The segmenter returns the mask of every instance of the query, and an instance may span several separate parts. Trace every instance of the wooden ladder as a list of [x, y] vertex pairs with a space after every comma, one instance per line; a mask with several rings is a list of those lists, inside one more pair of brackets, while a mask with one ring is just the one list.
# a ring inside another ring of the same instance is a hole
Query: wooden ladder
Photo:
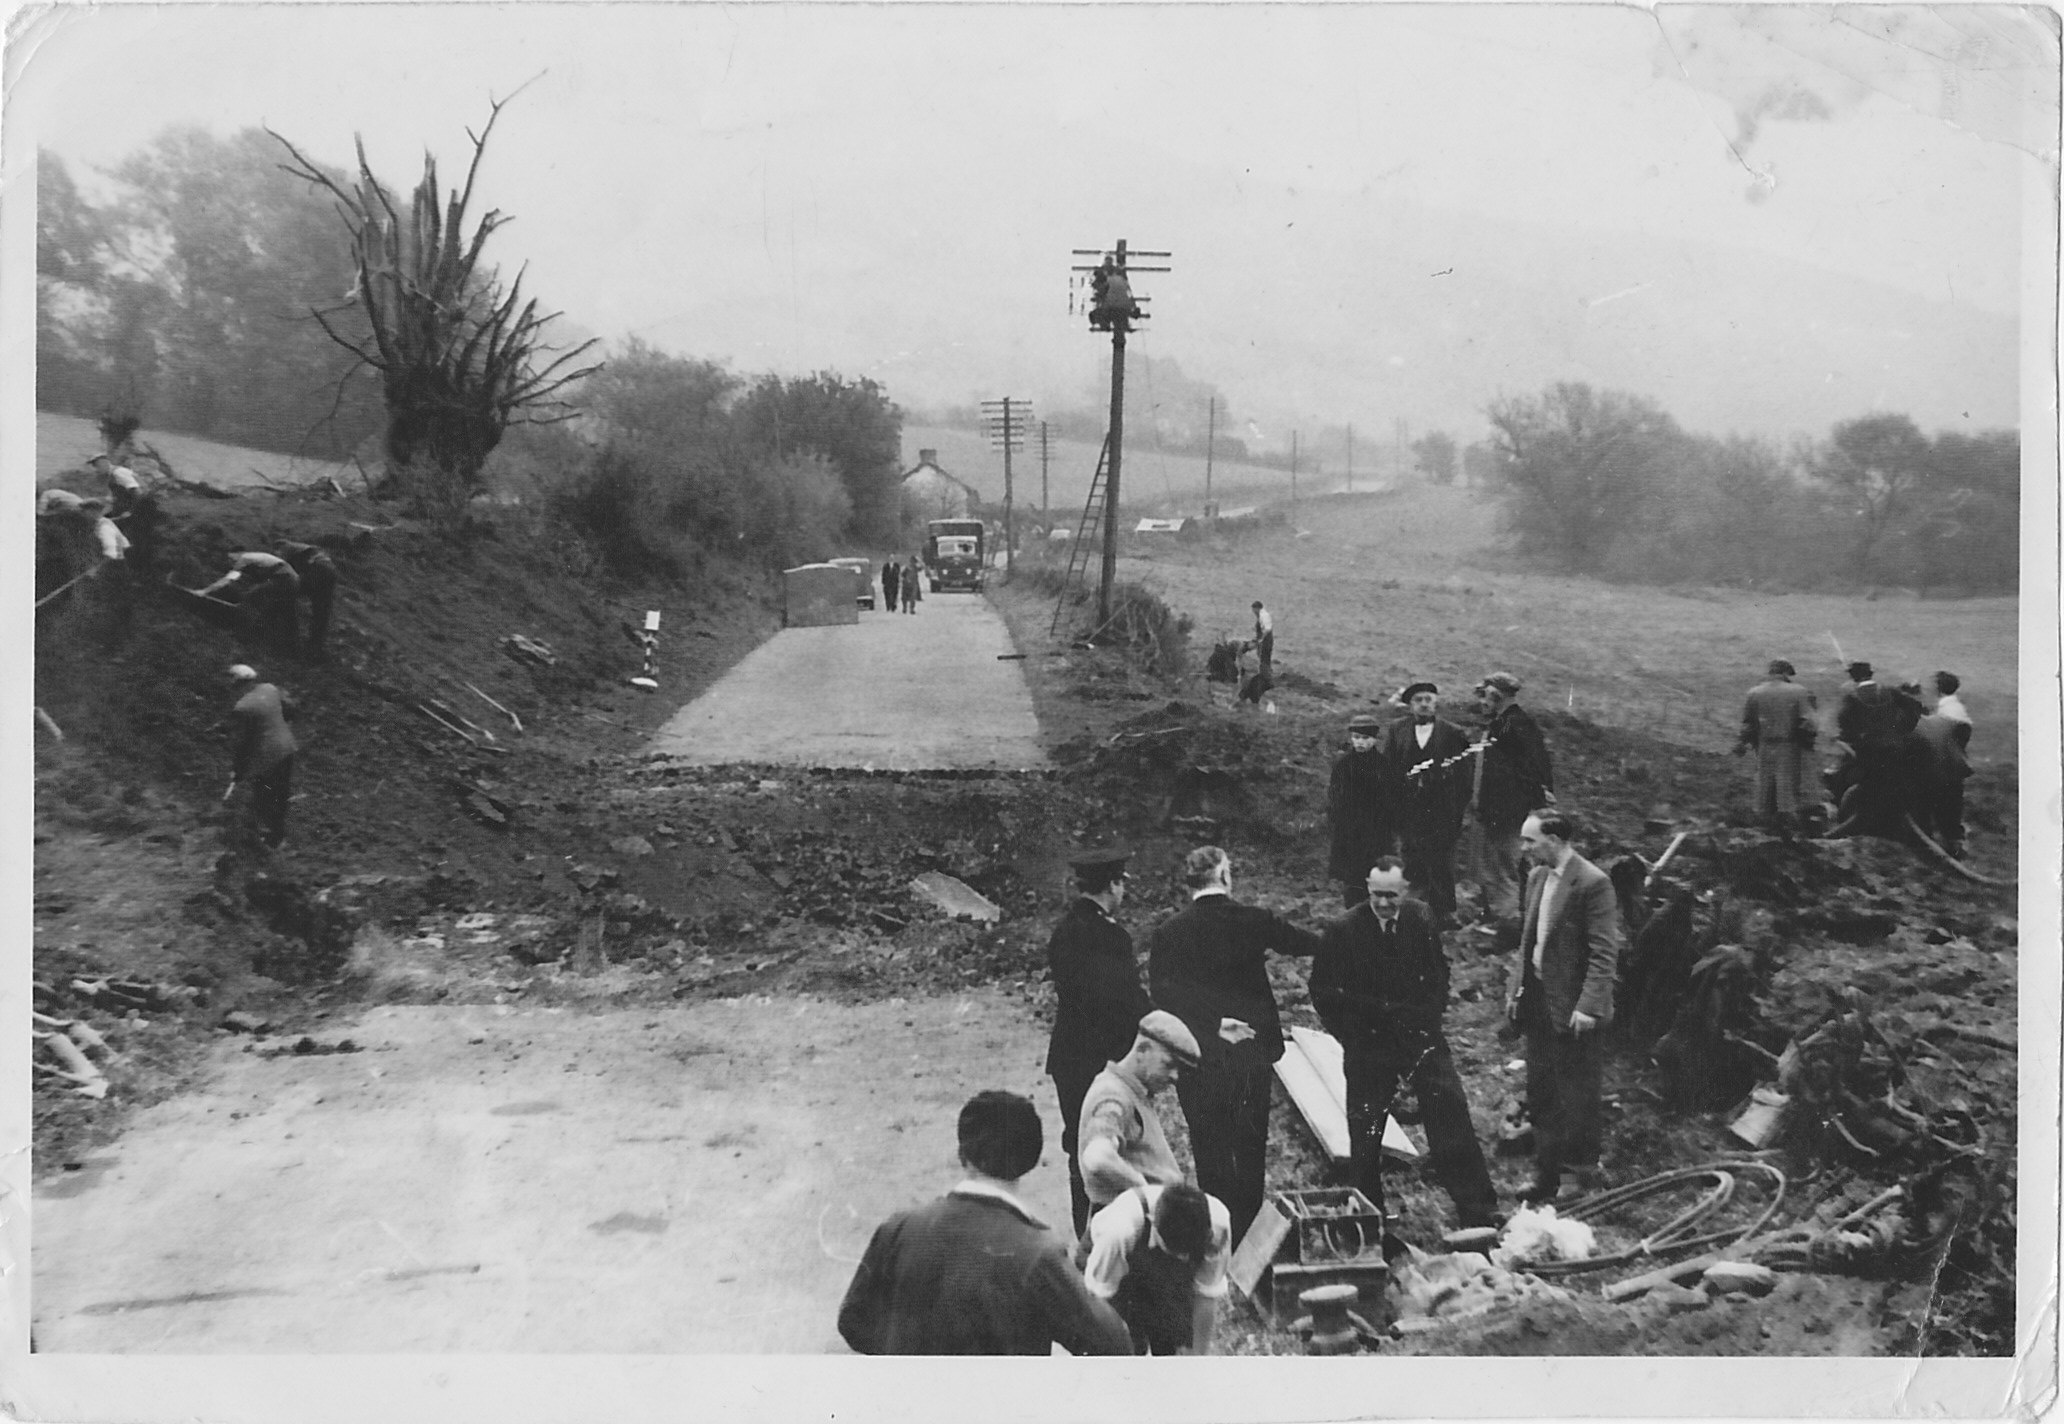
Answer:
[[1110, 440], [1106, 434], [1078, 528], [1070, 544], [1068, 561], [1049, 630], [1050, 636], [1057, 636], [1071, 595], [1079, 585], [1081, 574], [1093, 557], [1100, 557], [1103, 522], [1106, 512], [1104, 506], [1108, 480]]

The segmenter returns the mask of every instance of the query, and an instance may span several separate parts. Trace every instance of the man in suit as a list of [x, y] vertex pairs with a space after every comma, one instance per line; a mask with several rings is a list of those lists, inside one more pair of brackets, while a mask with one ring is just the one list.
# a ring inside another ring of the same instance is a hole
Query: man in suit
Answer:
[[1083, 1100], [1092, 1082], [1111, 1063], [1125, 1056], [1152, 1004], [1142, 983], [1131, 937], [1115, 919], [1125, 897], [1130, 847], [1113, 845], [1082, 852], [1070, 859], [1078, 895], [1053, 932], [1046, 952], [1058, 1003], [1045, 1067], [1055, 1084], [1063, 1125], [1061, 1147], [1068, 1160], [1074, 1230], [1078, 1236], [1087, 1228], [1091, 1204], [1078, 1165], [1078, 1136]]
[[1439, 691], [1434, 683], [1421, 681], [1406, 686], [1397, 697], [1410, 710], [1410, 720], [1391, 727], [1384, 749], [1391, 778], [1400, 789], [1398, 831], [1406, 878], [1443, 924], [1451, 923], [1455, 908], [1455, 852], [1468, 802], [1471, 768], [1466, 761], [1471, 742], [1461, 728], [1437, 715]]
[[1753, 687], [1747, 696], [1734, 755], [1741, 756], [1753, 748], [1757, 753], [1756, 814], [1783, 831], [1790, 831], [1797, 813], [1802, 766], [1817, 734], [1814, 718], [1816, 704], [1812, 693], [1791, 679], [1796, 671], [1790, 662], [1780, 658], [1769, 663], [1767, 679]]
[[1342, 1044], [1354, 1184], [1382, 1212], [1382, 1135], [1391, 1104], [1400, 1086], [1409, 1083], [1421, 1106], [1433, 1170], [1454, 1203], [1462, 1228], [1496, 1224], [1496, 1197], [1443, 1026], [1449, 986], [1449, 968], [1432, 913], [1425, 905], [1403, 899], [1407, 879], [1397, 858], [1385, 856], [1367, 873], [1364, 902], [1326, 928], [1309, 979], [1311, 1000], [1324, 1026]]
[[883, 610], [891, 612], [897, 611], [899, 590], [900, 569], [893, 556], [884, 562], [881, 572], [881, 583], [883, 591]]
[[1329, 777], [1328, 812], [1330, 837], [1328, 875], [1343, 887], [1343, 908], [1352, 908], [1365, 900], [1367, 871], [1380, 858], [1391, 853], [1396, 834], [1397, 801], [1402, 789], [1394, 784], [1389, 763], [1382, 751], [1384, 721], [1373, 713], [1358, 713], [1347, 723], [1348, 750], [1335, 761]]
[[1476, 688], [1480, 707], [1487, 719], [1475, 770], [1473, 800], [1480, 832], [1480, 851], [1476, 877], [1484, 895], [1486, 912], [1500, 921], [1511, 922], [1520, 917], [1520, 829], [1530, 811], [1555, 805], [1550, 757], [1538, 725], [1518, 701], [1522, 684], [1508, 672], [1493, 672]]
[[1269, 953], [1306, 957], [1316, 951], [1318, 938], [1261, 908], [1237, 903], [1231, 898], [1232, 869], [1228, 855], [1215, 845], [1190, 851], [1182, 870], [1192, 903], [1156, 928], [1149, 939], [1149, 989], [1156, 1004], [1180, 1017], [1200, 1046], [1201, 1067], [1177, 1080], [1177, 1093], [1189, 1131], [1199, 1187], [1228, 1207], [1237, 1243], [1262, 1204], [1273, 1064], [1285, 1051], [1279, 1015], [1266, 970]]
[[1044, 1225], [1015, 1195], [1016, 1182], [1039, 1162], [1044, 1138], [1037, 1111], [1028, 1098], [992, 1089], [978, 1094], [962, 1108], [958, 1123], [960, 1158], [968, 1176], [941, 1199], [891, 1218], [875, 1231], [843, 1301], [838, 1318], [839, 1334], [860, 1354], [1049, 1354], [1056, 1342], [1072, 1354], [1130, 1354], [1133, 1346], [1128, 1328], [1112, 1307], [1091, 1295], [1072, 1263], [1068, 1244]]
[[1544, 810], [1528, 817], [1521, 827], [1521, 847], [1533, 866], [1526, 885], [1519, 949], [1506, 1004], [1508, 1018], [1525, 1032], [1527, 1094], [1535, 1137], [1536, 1177], [1524, 1197], [1531, 1202], [1571, 1200], [1591, 1188], [1602, 1145], [1602, 1036], [1613, 1015], [1613, 994], [1622, 937], [1616, 898], [1609, 877], [1573, 849], [1571, 821], [1559, 813]]
[[1843, 784], [1837, 785], [1838, 828], [1893, 829], [1906, 809], [1915, 775], [1910, 737], [1924, 712], [1917, 698], [1878, 682], [1870, 663], [1858, 661], [1847, 665], [1852, 684], [1837, 707], [1837, 735], [1850, 751], [1850, 767]]

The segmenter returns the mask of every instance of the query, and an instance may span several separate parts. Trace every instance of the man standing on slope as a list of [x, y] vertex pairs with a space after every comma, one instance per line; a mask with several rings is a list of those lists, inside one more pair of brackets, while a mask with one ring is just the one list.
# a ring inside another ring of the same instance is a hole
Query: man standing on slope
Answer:
[[1481, 847], [1477, 875], [1489, 916], [1508, 925], [1520, 916], [1520, 831], [1529, 812], [1555, 805], [1550, 757], [1537, 723], [1517, 702], [1522, 684], [1508, 672], [1493, 672], [1478, 685], [1479, 705], [1487, 717], [1476, 769], [1473, 801], [1479, 826]]
[[1401, 789], [1399, 829], [1405, 875], [1413, 888], [1422, 895], [1441, 926], [1451, 924], [1455, 909], [1455, 848], [1460, 836], [1470, 788], [1469, 739], [1459, 726], [1438, 717], [1438, 689], [1434, 683], [1422, 681], [1405, 686], [1397, 698], [1410, 708], [1410, 721], [1392, 727], [1385, 747], [1391, 781]]

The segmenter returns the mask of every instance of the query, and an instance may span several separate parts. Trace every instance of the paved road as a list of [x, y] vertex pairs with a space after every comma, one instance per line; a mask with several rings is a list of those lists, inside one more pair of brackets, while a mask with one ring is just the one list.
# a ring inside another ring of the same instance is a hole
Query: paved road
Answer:
[[261, 1057], [224, 1044], [207, 1090], [153, 1106], [84, 1170], [38, 1186], [31, 1223], [35, 1346], [53, 1352], [295, 1353], [538, 1352], [681, 1353], [838, 1352], [836, 1308], [871, 1230], [885, 1215], [935, 1196], [956, 1181], [954, 1118], [974, 1088], [1005, 1087], [1033, 1096], [1049, 1129], [1045, 1162], [1023, 1182], [1025, 1200], [1066, 1233], [1067, 1190], [1051, 1084], [1041, 1073], [1045, 1034], [1016, 1001], [988, 992], [944, 999], [856, 1006], [768, 998], [609, 1013], [488, 1006], [374, 1008], [332, 1030], [365, 1046], [352, 1055]]
[[916, 770], [979, 768], [1019, 769], [1046, 766], [1029, 693], [1019, 663], [998, 658], [1014, 651], [1003, 620], [980, 597], [964, 594], [928, 595], [914, 615], [862, 610], [858, 625], [786, 629], [756, 650], [661, 728], [649, 749], [691, 764], [767, 763], [800, 766]]

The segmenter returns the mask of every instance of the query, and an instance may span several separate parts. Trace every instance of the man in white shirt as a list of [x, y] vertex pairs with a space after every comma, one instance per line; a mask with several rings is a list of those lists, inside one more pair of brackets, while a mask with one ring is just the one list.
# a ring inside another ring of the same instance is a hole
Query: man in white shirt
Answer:
[[1260, 675], [1272, 680], [1272, 663], [1274, 643], [1273, 617], [1260, 600], [1255, 600], [1252, 604], [1254, 619], [1254, 637], [1248, 645], [1257, 653]]
[[1529, 1112], [1535, 1135], [1536, 1179], [1523, 1196], [1528, 1201], [1567, 1201], [1582, 1196], [1592, 1183], [1602, 1146], [1602, 1031], [1611, 1021], [1621, 933], [1616, 896], [1606, 874], [1573, 850], [1571, 821], [1557, 811], [1539, 811], [1529, 816], [1521, 827], [1521, 848], [1534, 867], [1526, 884], [1519, 950], [1506, 1005], [1509, 1019], [1525, 1031]]
[[1091, 1217], [1084, 1271], [1085, 1284], [1093, 1297], [1110, 1302], [1126, 1323], [1139, 1354], [1209, 1354], [1214, 1331], [1217, 1302], [1228, 1294], [1227, 1266], [1231, 1253], [1231, 1223], [1227, 1207], [1189, 1183], [1177, 1183], [1132, 1189]]

